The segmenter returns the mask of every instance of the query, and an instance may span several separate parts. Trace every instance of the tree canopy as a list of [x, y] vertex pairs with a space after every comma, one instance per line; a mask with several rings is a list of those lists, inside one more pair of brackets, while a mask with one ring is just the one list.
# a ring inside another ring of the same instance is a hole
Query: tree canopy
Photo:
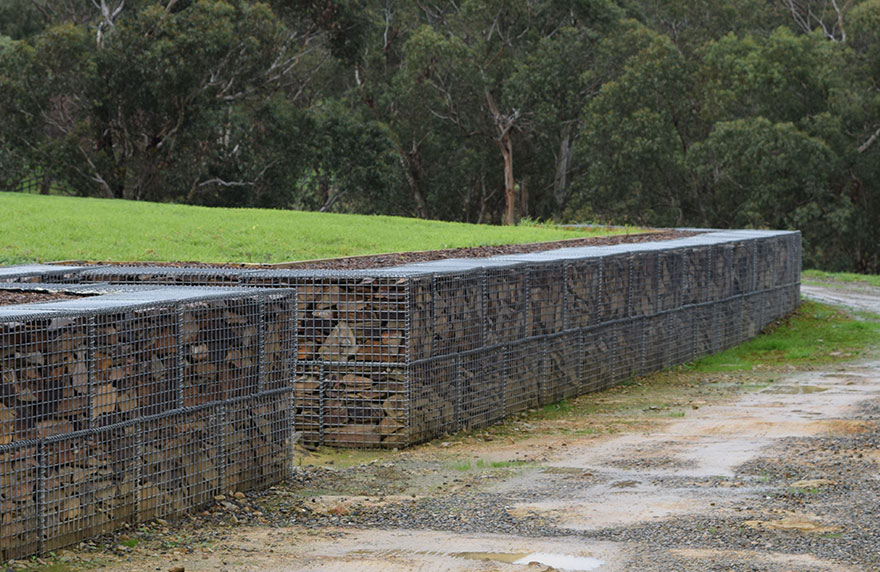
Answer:
[[563, 222], [601, 222], [669, 226], [797, 228], [804, 232], [807, 265], [880, 273], [880, 0], [829, 3], [810, 0], [712, 0], [701, 2], [642, 0], [462, 0], [458, 2], [370, 0], [6, 0], [0, 10], [0, 188], [155, 201], [404, 215], [471, 222], [512, 223], [522, 217]]

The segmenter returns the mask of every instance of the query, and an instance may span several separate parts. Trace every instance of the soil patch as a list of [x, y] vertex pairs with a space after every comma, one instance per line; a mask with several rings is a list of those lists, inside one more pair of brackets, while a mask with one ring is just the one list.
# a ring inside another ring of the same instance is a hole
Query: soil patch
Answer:
[[358, 270], [366, 269], [385, 268], [407, 264], [455, 258], [475, 258], [539, 252], [561, 248], [593, 246], [610, 246], [614, 245], [679, 239], [696, 235], [699, 232], [671, 230], [661, 230], [652, 232], [593, 237], [583, 237], [550, 242], [455, 248], [429, 251], [391, 253], [338, 258], [269, 264], [182, 262], [147, 262], [63, 261], [67, 264], [128, 266], [137, 265], [177, 267], [269, 269]]
[[76, 299], [82, 297], [70, 294], [55, 292], [16, 291], [6, 290], [0, 290], [0, 306], [45, 302], [69, 299]]

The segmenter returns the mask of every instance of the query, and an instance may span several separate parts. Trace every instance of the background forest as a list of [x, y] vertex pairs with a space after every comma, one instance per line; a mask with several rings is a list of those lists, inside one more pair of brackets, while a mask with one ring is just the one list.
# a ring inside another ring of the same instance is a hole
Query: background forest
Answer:
[[880, 0], [522, 0], [446, 1], [338, 0], [2, 0], [0, 8], [0, 188], [153, 201], [402, 215], [473, 222], [511, 223], [522, 217], [563, 222], [601, 222], [664, 226], [797, 228], [805, 234], [805, 264], [831, 270], [880, 271]]

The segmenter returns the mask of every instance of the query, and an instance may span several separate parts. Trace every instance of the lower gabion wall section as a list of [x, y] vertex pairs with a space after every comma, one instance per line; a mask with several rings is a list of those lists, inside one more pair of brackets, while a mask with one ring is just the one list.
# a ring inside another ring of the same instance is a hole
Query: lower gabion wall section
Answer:
[[222, 491], [261, 488], [287, 478], [291, 453], [292, 401], [291, 379], [294, 297], [291, 291], [166, 289], [123, 293], [74, 301], [0, 308], [0, 533], [0, 561], [58, 548], [89, 537], [152, 518], [168, 518], [207, 503]]

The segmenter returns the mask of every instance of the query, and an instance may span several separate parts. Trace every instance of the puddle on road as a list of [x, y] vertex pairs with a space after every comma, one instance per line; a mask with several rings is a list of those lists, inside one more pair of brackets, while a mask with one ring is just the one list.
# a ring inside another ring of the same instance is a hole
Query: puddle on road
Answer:
[[766, 390], [767, 393], [780, 394], [809, 394], [827, 391], [831, 388], [812, 385], [788, 385], [786, 386], [781, 386]]
[[494, 552], [454, 552], [446, 553], [438, 551], [420, 551], [398, 550], [381, 551], [367, 550], [355, 550], [352, 554], [382, 557], [395, 556], [416, 556], [420, 555], [436, 557], [443, 556], [481, 561], [492, 561], [525, 566], [537, 564], [551, 567], [562, 572], [588, 572], [598, 570], [606, 563], [602, 560], [591, 557], [576, 556], [567, 554], [538, 552], [531, 553], [523, 552], [516, 553]]
[[481, 552], [462, 552], [452, 554], [452, 556], [474, 560], [487, 560], [527, 566], [534, 563], [554, 568], [561, 571], [570, 572], [584, 572], [598, 570], [605, 562], [595, 558], [553, 553], [503, 553]]

